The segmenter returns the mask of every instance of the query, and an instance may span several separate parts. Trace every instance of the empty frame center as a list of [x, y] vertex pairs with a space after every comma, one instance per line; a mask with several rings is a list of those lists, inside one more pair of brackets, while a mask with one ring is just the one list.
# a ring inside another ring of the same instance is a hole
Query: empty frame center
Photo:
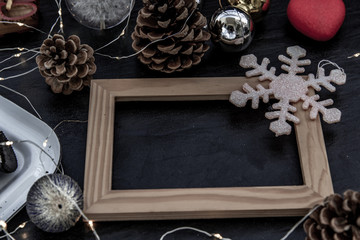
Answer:
[[164, 102], [117, 102], [115, 106], [114, 139], [112, 185], [112, 190], [138, 189], [196, 188], [233, 187], [303, 185], [295, 134], [278, 138], [273, 135], [268, 129], [269, 121], [263, 118], [263, 110], [269, 105], [265, 105], [255, 113], [250, 107], [243, 109], [237, 108], [227, 101], [166, 101]]

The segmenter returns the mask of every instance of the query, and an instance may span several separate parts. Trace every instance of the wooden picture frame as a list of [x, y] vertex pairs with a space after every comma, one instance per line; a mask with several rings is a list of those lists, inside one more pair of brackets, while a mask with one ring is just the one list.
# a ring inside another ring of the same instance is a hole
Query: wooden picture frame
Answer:
[[295, 126], [297, 143], [304, 185], [294, 186], [246, 187], [171, 189], [132, 190], [112, 190], [112, 172], [114, 129], [114, 117], [115, 101], [135, 101], [228, 100], [231, 92], [238, 89], [246, 82], [254, 87], [259, 83], [256, 78], [234, 77], [223, 77], [221, 78], [178, 78], [93, 80], [91, 86], [88, 129], [84, 186], [84, 212], [91, 219], [97, 221], [122, 220], [147, 220], [180, 219], [257, 217], [290, 216], [299, 216], [303, 215], [316, 204], [322, 202], [325, 197], [333, 193], [332, 183], [319, 116], [316, 120], [310, 120], [308, 112], [302, 110], [301, 103], [297, 103], [298, 110], [295, 114], [302, 122]]

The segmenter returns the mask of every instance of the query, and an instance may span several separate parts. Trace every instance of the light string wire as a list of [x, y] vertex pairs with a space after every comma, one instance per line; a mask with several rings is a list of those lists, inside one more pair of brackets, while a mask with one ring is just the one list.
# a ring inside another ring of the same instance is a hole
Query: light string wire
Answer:
[[34, 50], [40, 49], [39, 47], [30, 49], [26, 48], [14, 47], [11, 48], [6, 48], [0, 49], [0, 53], [2, 51], [11, 51], [16, 50], [23, 51], [25, 50], [33, 52], [39, 52]]
[[135, 0], [131, 0], [129, 9], [129, 13], [128, 15], [126, 24], [121, 33], [114, 39], [108, 43], [94, 50], [94, 52], [96, 52], [107, 47], [118, 40], [119, 38], [120, 40], [120, 37], [124, 36], [129, 25], [132, 11], [133, 8], [135, 3]]
[[50, 29], [48, 36], [48, 38], [51, 38], [53, 36], [51, 34], [53, 30], [60, 18], [60, 16], [58, 16], [56, 20]]
[[356, 58], [360, 56], [360, 52], [356, 53], [352, 55], [347, 57], [348, 58]]
[[5, 234], [4, 236], [8, 239], [15, 240], [15, 238], [13, 238], [11, 234], [7, 231], [7, 223], [5, 221], [1, 220], [0, 221], [0, 231], [2, 230]]
[[46, 35], [49, 34], [37, 28], [26, 24], [21, 22], [17, 22], [7, 21], [1, 20], [0, 23], [10, 24], [14, 24], [19, 26], [22, 27], [26, 27], [32, 29]]
[[[0, 239], [7, 238], [11, 236], [12, 238], [12, 235], [16, 233], [19, 229], [23, 229], [27, 224], [29, 221], [26, 221], [24, 222], [17, 227], [12, 231], [8, 233], [8, 236], [4, 231], [5, 235], [1, 236], [0, 235]], [[1, 222], [0, 224], [1, 226]]]
[[163, 240], [166, 236], [176, 232], [178, 231], [185, 230], [190, 230], [198, 232], [203, 234], [209, 237], [212, 237], [221, 240], [232, 240], [229, 238], [223, 238], [220, 234], [216, 233], [215, 234], [211, 234], [203, 230], [198, 229], [193, 227], [183, 226], [185, 227], [180, 227], [169, 231], [162, 235], [160, 239], [161, 240]]
[[41, 115], [39, 113], [31, 102], [28, 97], [21, 93], [8, 87], [4, 85], [0, 84], [0, 87], [12, 92], [24, 98], [29, 104], [40, 120], [41, 119], [42, 119]]
[[18, 50], [21, 52], [12, 55], [9, 57], [1, 61], [0, 60], [0, 64], [1, 64], [14, 58], [16, 58], [28, 53], [31, 52], [39, 53], [39, 51], [35, 51], [40, 48], [27, 49], [25, 48], [12, 48], [12, 50]]
[[15, 78], [23, 76], [28, 74], [38, 69], [38, 67], [34, 67], [34, 68], [22, 73], [15, 75], [14, 75], [7, 77], [0, 77], [0, 81], [2, 81]]
[[297, 227], [301, 224], [314, 212], [320, 207], [324, 205], [317, 205], [312, 209], [302, 218], [284, 235], [285, 236], [280, 239], [281, 240], [285, 240], [294, 232]]
[[181, 29], [177, 32], [173, 34], [169, 35], [164, 38], [159, 39], [152, 41], [143, 47], [143, 48], [136, 52], [132, 54], [125, 56], [120, 56], [122, 57], [117, 56], [113, 56], [105, 54], [98, 53], [94, 53], [101, 56], [106, 57], [113, 59], [120, 60], [130, 58], [142, 52], [146, 49], [151, 45], [158, 42], [164, 41], [170, 38], [175, 36], [183, 31], [186, 27], [186, 25], [189, 20], [195, 11], [197, 9], [193, 9], [185, 21]]
[[64, 33], [64, 27], [62, 15], [62, 8], [61, 6], [62, 0], [54, 0], [56, 3], [58, 7], [58, 13], [60, 22], [59, 27], [60, 27], [60, 31], [63, 35]]
[[11, 66], [5, 67], [1, 69], [0, 68], [0, 72], [3, 72], [4, 70], [8, 70], [12, 68], [16, 67], [28, 61], [29, 61], [37, 56], [39, 53], [37, 53], [28, 58], [18, 63]]

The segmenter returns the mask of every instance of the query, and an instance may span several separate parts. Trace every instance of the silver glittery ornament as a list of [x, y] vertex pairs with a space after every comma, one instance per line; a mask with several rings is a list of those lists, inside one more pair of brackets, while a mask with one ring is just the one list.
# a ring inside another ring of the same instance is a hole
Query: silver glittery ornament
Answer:
[[212, 36], [213, 41], [217, 44], [221, 46], [225, 51], [230, 52], [238, 52], [246, 49], [251, 42], [253, 38], [254, 32], [254, 24], [252, 19], [247, 13], [240, 9], [233, 7], [229, 6], [223, 9], [218, 9], [213, 15], [210, 21], [209, 26], [209, 30]]
[[80, 213], [74, 204], [75, 202], [81, 209], [83, 204], [83, 197], [81, 189], [75, 181], [68, 176], [60, 174], [51, 174], [38, 179], [30, 189], [27, 198], [27, 202], [26, 209], [30, 219], [37, 227], [47, 232], [62, 232], [67, 230], [74, 226], [81, 216]]

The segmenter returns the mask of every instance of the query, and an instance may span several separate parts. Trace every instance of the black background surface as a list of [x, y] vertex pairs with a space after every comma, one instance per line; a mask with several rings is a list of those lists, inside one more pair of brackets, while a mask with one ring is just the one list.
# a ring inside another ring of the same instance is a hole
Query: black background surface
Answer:
[[[208, 104], [194, 102], [188, 106], [183, 103], [128, 103], [118, 107], [116, 125], [115, 144], [131, 152], [127, 153], [116, 150], [114, 164], [127, 169], [122, 174], [114, 173], [114, 188], [188, 187], [254, 185], [301, 184], [300, 172], [296, 157], [297, 153], [294, 135], [276, 138], [268, 129], [269, 121], [264, 119], [265, 111], [271, 105], [263, 104], [257, 111], [250, 108], [235, 109], [225, 102], [212, 102]], [[359, 126], [360, 108], [358, 104], [360, 83], [360, 58], [346, 58], [360, 50], [360, 6], [356, 0], [345, 0], [347, 14], [343, 26], [335, 37], [327, 42], [317, 42], [307, 38], [293, 29], [286, 16], [286, 8], [289, 1], [281, 0], [277, 1], [273, 0], [268, 14], [262, 23], [256, 26], [256, 34], [251, 46], [241, 54], [227, 54], [213, 46], [205, 56], [201, 64], [188, 71], [171, 75], [173, 77], [243, 76], [246, 71], [237, 66], [241, 55], [252, 53], [260, 59], [267, 56], [271, 61], [271, 65], [277, 67], [279, 73], [281, 63], [277, 60], [277, 56], [285, 53], [287, 46], [299, 45], [307, 50], [307, 58], [312, 59], [312, 65], [305, 68], [307, 73], [316, 73], [317, 63], [323, 59], [329, 59], [344, 68], [347, 75], [347, 84], [337, 87], [336, 93], [330, 93], [324, 90], [319, 93], [322, 99], [332, 98], [335, 102], [334, 106], [342, 111], [342, 122], [332, 125], [322, 124], [335, 192], [341, 193], [348, 188], [360, 191]], [[162, 234], [171, 229], [186, 225], [200, 228], [210, 232], [220, 232], [223, 236], [235, 239], [259, 240], [264, 239], [280, 239], [293, 225], [299, 218], [281, 218], [230, 219], [204, 220], [117, 222], [94, 223], [101, 239], [159, 239]], [[80, 92], [67, 96], [52, 93], [37, 71], [24, 77], [8, 80], [1, 83], [26, 95], [38, 110], [46, 123], [53, 127], [62, 120], [67, 119], [87, 120], [88, 114], [89, 90], [85, 89]], [[69, 123], [61, 126], [57, 131], [62, 147], [62, 160], [65, 172], [83, 186], [87, 124]], [[96, 61], [98, 68], [95, 78], [119, 78], [168, 77], [170, 76], [150, 71], [135, 58], [121, 61], [117, 61], [97, 56]], [[83, 27], [70, 16], [64, 4], [63, 11], [66, 35], [77, 34], [86, 43], [96, 48], [101, 46], [118, 35], [122, 30], [121, 26], [105, 32], [100, 32]], [[95, 239], [86, 225], [81, 222], [65, 233], [57, 234], [44, 233], [31, 223], [13, 236], [17, 239]], [[41, 45], [45, 35], [34, 33], [12, 34], [0, 39], [0, 48], [9, 47], [37, 47]], [[120, 40], [103, 52], [120, 55], [132, 54], [130, 35], [134, 25], [137, 11], [142, 5], [141, 1], [137, 1], [131, 19], [130, 31]], [[42, 0], [39, 9], [41, 15], [39, 28], [47, 32], [57, 17], [56, 3], [50, 0]], [[36, 66], [35, 61], [31, 61], [19, 67], [0, 73], [1, 78], [17, 74]], [[32, 112], [25, 100], [0, 88], [0, 94]], [[205, 0], [202, 11], [208, 19], [218, 7], [218, 2]], [[172, 239], [206, 239], [194, 232], [181, 232], [167, 238]], [[23, 210], [8, 223], [9, 231], [28, 218]], [[300, 226], [289, 239], [303, 240], [306, 236]], [[156, 169], [156, 155], [172, 161]], [[170, 182], [162, 186], [162, 181], [166, 181], [182, 171], [183, 180]], [[216, 161], [231, 157], [230, 168]], [[197, 149], [190, 149], [195, 141], [204, 155], [196, 156]], [[156, 137], [169, 133], [175, 133], [168, 141]], [[129, 161], [120, 162], [125, 157], [135, 157], [133, 166]], [[157, 181], [156, 170], [164, 173], [163, 179]], [[149, 137], [148, 143], [146, 139], [139, 143], [139, 136]], [[134, 180], [135, 176], [141, 176], [148, 180]], [[2, 52], [0, 56], [2, 60], [9, 55]], [[192, 124], [196, 126], [196, 133], [189, 128]], [[124, 139], [124, 133], [134, 137]], [[175, 146], [187, 142], [191, 142], [186, 146]], [[141, 172], [141, 166], [151, 169]], [[233, 142], [239, 140], [239, 149]], [[173, 156], [174, 150], [178, 151], [179, 155]], [[145, 153], [149, 154], [149, 158], [143, 158]], [[182, 142], [181, 136], [189, 139]], [[193, 150], [187, 155], [183, 152]], [[200, 136], [197, 131], [205, 135]], [[200, 164], [193, 163], [200, 160]]]

